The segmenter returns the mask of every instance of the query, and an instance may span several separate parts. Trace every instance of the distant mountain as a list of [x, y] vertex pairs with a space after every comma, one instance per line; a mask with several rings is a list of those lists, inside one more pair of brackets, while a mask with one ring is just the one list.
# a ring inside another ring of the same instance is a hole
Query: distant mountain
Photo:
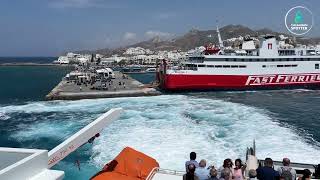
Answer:
[[[163, 40], [162, 41], [160, 37], [156, 37], [152, 39], [124, 47], [112, 49], [101, 49], [93, 51], [78, 51], [78, 53], [96, 53], [103, 54], [109, 56], [113, 54], [122, 54], [127, 48], [132, 47], [140, 47], [149, 49], [154, 51], [165, 50], [180, 50], [185, 51], [207, 44], [211, 43], [216, 44], [218, 43], [218, 38], [216, 30], [201, 30], [193, 29], [181, 36], [174, 39], [168, 40]], [[253, 30], [248, 27], [241, 25], [228, 25], [219, 29], [223, 40], [234, 38], [241, 36], [246, 36], [248, 35], [252, 37], [257, 37], [261, 35], [270, 34], [278, 36], [282, 34], [288, 37], [293, 38], [291, 35], [283, 33], [276, 32], [272, 30], [265, 28], [257, 30]], [[316, 44], [320, 43], [320, 38], [302, 38], [298, 37], [300, 38], [296, 38], [296, 43], [305, 44]]]

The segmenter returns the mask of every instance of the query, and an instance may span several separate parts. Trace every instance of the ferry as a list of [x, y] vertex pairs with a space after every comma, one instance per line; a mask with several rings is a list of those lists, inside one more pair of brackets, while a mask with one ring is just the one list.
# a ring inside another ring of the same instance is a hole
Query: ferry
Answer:
[[251, 39], [243, 41], [241, 49], [232, 49], [224, 47], [218, 27], [217, 31], [219, 42], [219, 46], [215, 47], [209, 46], [203, 48], [190, 55], [187, 61], [178, 66], [171, 66], [164, 59], [158, 69], [157, 77], [161, 88], [172, 91], [185, 90], [240, 90], [263, 89], [301, 88], [318, 88], [320, 84], [320, 45], [313, 47], [309, 47], [303, 46], [294, 48], [293, 46], [283, 46], [284, 41], [277, 41], [276, 37], [272, 35], [261, 36], [258, 42]]

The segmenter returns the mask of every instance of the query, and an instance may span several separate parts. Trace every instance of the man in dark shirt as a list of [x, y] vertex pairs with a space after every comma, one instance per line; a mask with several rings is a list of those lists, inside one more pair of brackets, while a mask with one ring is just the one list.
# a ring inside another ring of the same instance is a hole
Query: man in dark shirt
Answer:
[[262, 180], [279, 180], [280, 176], [278, 172], [273, 169], [273, 160], [270, 158], [266, 158], [264, 162], [264, 167], [260, 167], [256, 170], [257, 174], [257, 179]]

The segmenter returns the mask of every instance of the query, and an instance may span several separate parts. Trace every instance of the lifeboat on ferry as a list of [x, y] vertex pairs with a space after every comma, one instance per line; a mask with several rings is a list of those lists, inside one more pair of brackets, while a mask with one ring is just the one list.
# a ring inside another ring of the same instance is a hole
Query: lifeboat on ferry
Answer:
[[145, 180], [153, 169], [159, 167], [159, 163], [154, 159], [144, 154], [129, 147], [126, 147], [121, 151], [115, 159], [111, 161], [103, 167], [104, 168], [90, 179], [92, 180]]
[[220, 48], [216, 47], [211, 44], [205, 46], [204, 54], [207, 55], [217, 54], [220, 50]]

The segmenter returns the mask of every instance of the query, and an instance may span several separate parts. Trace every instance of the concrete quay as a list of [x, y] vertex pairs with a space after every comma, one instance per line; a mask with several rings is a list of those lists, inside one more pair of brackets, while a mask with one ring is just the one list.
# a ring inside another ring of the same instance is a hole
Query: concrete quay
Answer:
[[[63, 80], [44, 98], [47, 100], [72, 100], [87, 99], [104, 98], [127, 97], [152, 96], [161, 95], [161, 92], [150, 86], [145, 85], [127, 75], [124, 75], [120, 72], [115, 71], [115, 78], [107, 82], [103, 82], [103, 87], [100, 82], [97, 82], [91, 85], [91, 84], [79, 83]], [[98, 87], [102, 87], [104, 88], [96, 88]]]

